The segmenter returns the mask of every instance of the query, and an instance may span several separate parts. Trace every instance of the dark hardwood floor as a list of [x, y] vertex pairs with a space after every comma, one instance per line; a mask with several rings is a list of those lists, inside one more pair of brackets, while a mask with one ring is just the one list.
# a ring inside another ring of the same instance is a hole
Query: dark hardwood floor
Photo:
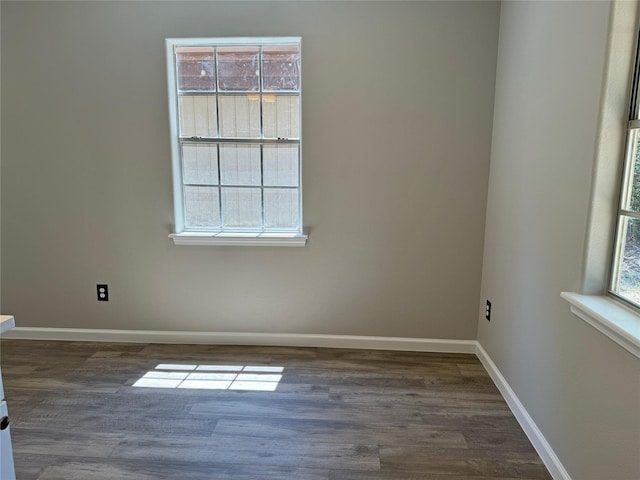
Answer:
[[471, 355], [333, 349], [191, 345], [157, 345], [3, 340], [0, 345], [1, 364], [11, 421], [13, 445], [18, 480], [170, 479], [175, 480], [407, 480], [550, 479], [549, 474], [477, 358]]

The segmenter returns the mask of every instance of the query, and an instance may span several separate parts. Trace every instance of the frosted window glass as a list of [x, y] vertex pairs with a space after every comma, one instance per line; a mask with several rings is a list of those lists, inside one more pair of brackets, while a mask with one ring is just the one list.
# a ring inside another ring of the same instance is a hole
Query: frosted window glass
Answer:
[[178, 88], [182, 91], [215, 91], [214, 56], [214, 49], [211, 47], [180, 47], [176, 49], [176, 57], [178, 76]]
[[263, 181], [265, 186], [298, 186], [299, 175], [298, 172], [298, 154], [299, 150], [298, 145], [265, 145], [263, 148]]
[[300, 100], [298, 96], [294, 95], [285, 95], [263, 94], [263, 125], [265, 138], [278, 138], [297, 139], [300, 137], [299, 128], [299, 104]]
[[217, 51], [218, 81], [219, 90], [224, 91], [232, 91], [255, 92], [259, 90], [259, 51], [258, 47], [246, 46], [240, 47], [219, 47]]
[[186, 184], [197, 184], [214, 185], [218, 183], [217, 146], [213, 145], [198, 145], [186, 144], [182, 146], [183, 158], [183, 182]]
[[220, 161], [221, 175], [221, 181], [223, 185], [260, 185], [261, 181], [260, 162], [260, 147], [256, 145], [221, 145], [220, 149], [221, 163]]
[[640, 212], [640, 134], [637, 129], [629, 131], [630, 137], [628, 141], [629, 155], [628, 161], [630, 164], [630, 176], [623, 192], [623, 208], [630, 211], [636, 212]]
[[300, 55], [298, 46], [274, 46], [268, 47], [264, 46], [262, 54], [263, 82], [263, 91], [299, 91], [299, 70]]
[[261, 192], [259, 188], [241, 188], [223, 187], [222, 192], [222, 203], [223, 227], [248, 228], [261, 228]]
[[213, 137], [217, 136], [217, 124], [216, 97], [207, 95], [183, 95], [179, 97], [180, 123], [181, 136], [194, 136]]
[[260, 104], [258, 95], [238, 96], [219, 96], [219, 104], [221, 136], [225, 138], [260, 138]]
[[621, 252], [617, 260], [618, 262], [617, 269], [619, 273], [617, 288], [613, 288], [614, 292], [631, 301], [640, 305], [640, 220], [624, 216], [619, 234], [624, 241]]
[[218, 187], [184, 186], [185, 198], [185, 222], [188, 227], [204, 228], [205, 227], [214, 228], [219, 227], [219, 204]]
[[298, 227], [299, 211], [298, 189], [273, 189], [269, 188], [264, 190], [264, 219], [266, 228], [273, 228], [292, 229]]

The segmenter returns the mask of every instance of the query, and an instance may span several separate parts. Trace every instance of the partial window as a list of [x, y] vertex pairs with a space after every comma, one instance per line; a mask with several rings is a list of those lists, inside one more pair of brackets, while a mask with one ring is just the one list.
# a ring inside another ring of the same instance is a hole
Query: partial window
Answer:
[[610, 293], [640, 309], [640, 114], [639, 95], [640, 55], [636, 52], [636, 65], [632, 87], [628, 121], [627, 142], [624, 164], [615, 248], [610, 288]]
[[302, 231], [301, 165], [301, 115], [300, 38], [210, 38], [206, 39], [167, 39], [168, 69], [172, 140], [176, 237], [207, 237], [305, 238]]

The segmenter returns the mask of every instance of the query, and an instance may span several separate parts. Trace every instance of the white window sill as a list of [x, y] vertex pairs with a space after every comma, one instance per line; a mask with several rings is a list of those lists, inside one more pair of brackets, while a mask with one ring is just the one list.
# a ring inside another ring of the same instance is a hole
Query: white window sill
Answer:
[[263, 233], [259, 234], [249, 233], [245, 234], [237, 233], [233, 234], [225, 233], [212, 233], [204, 232], [202, 233], [190, 232], [188, 233], [170, 234], [169, 237], [173, 239], [175, 245], [182, 245], [203, 246], [207, 245], [230, 246], [305, 246], [308, 236], [303, 234], [273, 233]]
[[607, 297], [583, 295], [571, 292], [562, 292], [560, 296], [570, 303], [572, 312], [637, 357], [640, 358], [640, 315]]

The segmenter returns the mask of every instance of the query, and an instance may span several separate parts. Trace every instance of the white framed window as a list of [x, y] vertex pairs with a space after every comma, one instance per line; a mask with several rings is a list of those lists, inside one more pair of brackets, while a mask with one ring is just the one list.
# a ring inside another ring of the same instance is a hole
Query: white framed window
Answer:
[[269, 38], [179, 38], [166, 40], [174, 192], [175, 232], [171, 236], [176, 244], [205, 244], [304, 245], [306, 241], [302, 228], [301, 163], [301, 39], [297, 37]]
[[[638, 76], [640, 61], [637, 52], [640, 28], [637, 21], [638, 5], [634, 2], [613, 2], [610, 34], [601, 104], [601, 111], [587, 227], [582, 275], [580, 292], [562, 292], [561, 296], [570, 304], [571, 312], [636, 357], [640, 359], [640, 313], [637, 282], [638, 238], [634, 231], [638, 210], [637, 198], [633, 198], [638, 192], [638, 106]], [[609, 254], [609, 245], [613, 245], [613, 255]]]
[[640, 93], [640, 48], [636, 47], [636, 57], [630, 99], [625, 156], [623, 166], [623, 172], [614, 250], [609, 291], [613, 295], [634, 307], [640, 310], [640, 107], [638, 98]]

